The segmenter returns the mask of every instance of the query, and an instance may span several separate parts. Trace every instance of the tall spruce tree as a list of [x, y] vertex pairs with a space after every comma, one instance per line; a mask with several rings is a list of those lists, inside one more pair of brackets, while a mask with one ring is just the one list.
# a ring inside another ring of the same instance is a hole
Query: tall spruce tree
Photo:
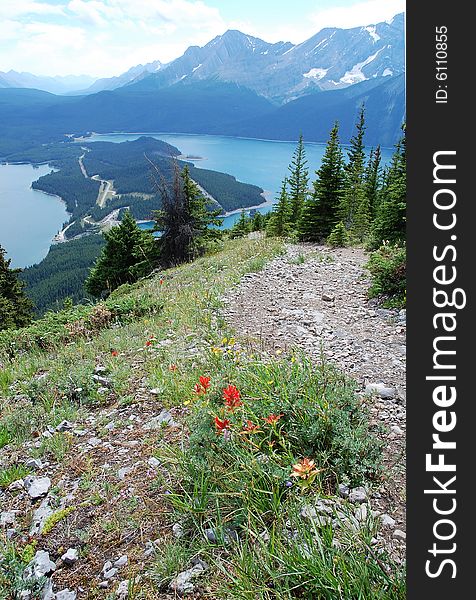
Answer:
[[379, 197], [379, 193], [381, 188], [382, 182], [381, 155], [381, 149], [379, 144], [375, 149], [372, 149], [370, 155], [365, 174], [365, 187], [370, 209], [370, 216], [373, 221], [376, 215]]
[[150, 232], [141, 230], [128, 210], [126, 211], [120, 224], [103, 233], [106, 244], [92, 269], [85, 283], [86, 290], [94, 296], [98, 297], [109, 293], [124, 283], [133, 283], [141, 276], [145, 275], [153, 269], [153, 258], [154, 240]]
[[162, 233], [157, 245], [158, 251], [158, 262], [165, 268], [183, 263], [194, 259], [204, 253], [208, 242], [219, 235], [218, 229], [210, 229], [210, 225], [218, 225], [222, 222], [218, 217], [220, 210], [209, 210], [208, 205], [209, 201], [203, 194], [195, 182], [191, 179], [188, 166], [180, 173], [176, 164], [172, 183], [167, 182], [161, 177], [158, 183], [158, 190], [161, 197], [162, 205], [161, 211], [155, 211], [155, 229]]
[[288, 186], [288, 179], [284, 178], [278, 200], [274, 207], [267, 224], [266, 230], [267, 236], [286, 236], [290, 230], [290, 203], [287, 186]]
[[24, 283], [17, 278], [22, 269], [14, 269], [10, 267], [11, 259], [5, 259], [6, 251], [0, 245], [0, 330], [22, 327], [28, 325], [32, 319], [32, 303], [24, 293]]
[[328, 237], [338, 221], [338, 210], [342, 195], [344, 182], [344, 161], [338, 133], [340, 125], [336, 122], [330, 134], [320, 168], [316, 172], [317, 178], [314, 183], [312, 196], [304, 203], [299, 224], [299, 232], [300, 238], [306, 241], [320, 241]]
[[350, 141], [350, 148], [348, 152], [348, 161], [345, 167], [345, 174], [344, 189], [339, 210], [339, 216], [348, 230], [351, 230], [353, 226], [356, 212], [361, 202], [364, 191], [365, 154], [363, 141], [365, 130], [365, 109], [363, 104], [360, 109], [358, 119], [356, 125], [356, 132], [352, 137]]
[[380, 200], [371, 233], [370, 247], [374, 249], [377, 248], [385, 241], [392, 243], [400, 243], [405, 241], [406, 233], [406, 148], [405, 129], [403, 129], [403, 136], [396, 145], [391, 163], [386, 173], [383, 187], [380, 196]]
[[309, 174], [303, 138], [303, 135], [301, 134], [295, 151], [293, 155], [291, 163], [288, 168], [290, 173], [288, 178], [289, 188], [289, 202], [290, 206], [289, 221], [292, 227], [296, 227], [300, 219], [302, 207], [308, 196]]

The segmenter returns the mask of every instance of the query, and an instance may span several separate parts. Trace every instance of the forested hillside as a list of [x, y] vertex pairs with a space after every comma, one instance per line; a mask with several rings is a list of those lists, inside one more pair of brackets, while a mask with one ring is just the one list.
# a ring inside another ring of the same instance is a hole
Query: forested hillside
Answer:
[[36, 314], [41, 315], [47, 310], [61, 309], [66, 298], [70, 298], [75, 304], [91, 298], [84, 289], [84, 283], [92, 265], [99, 255], [101, 249], [104, 245], [104, 241], [101, 235], [91, 235], [61, 244], [52, 245], [46, 257], [38, 264], [24, 269], [20, 276], [21, 280], [25, 282], [27, 295], [31, 298], [34, 304]]

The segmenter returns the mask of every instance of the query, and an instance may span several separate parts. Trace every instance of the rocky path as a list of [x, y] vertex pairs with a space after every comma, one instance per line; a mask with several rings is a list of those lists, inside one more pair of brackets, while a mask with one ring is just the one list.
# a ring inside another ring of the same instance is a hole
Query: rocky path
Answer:
[[299, 348], [318, 362], [324, 357], [335, 363], [346, 373], [356, 380], [363, 398], [368, 400], [372, 421], [384, 426], [382, 435], [385, 446], [385, 481], [375, 494], [374, 505], [392, 515], [396, 522], [393, 533], [400, 537], [405, 527], [405, 460], [404, 456], [405, 406], [405, 330], [405, 311], [380, 309], [376, 303], [368, 300], [367, 293], [370, 283], [364, 265], [368, 259], [363, 250], [352, 248], [332, 250], [323, 246], [309, 245], [289, 245], [286, 253], [268, 264], [262, 271], [246, 276], [225, 300], [226, 306], [225, 316], [232, 327], [256, 349], [278, 354], [292, 348]]

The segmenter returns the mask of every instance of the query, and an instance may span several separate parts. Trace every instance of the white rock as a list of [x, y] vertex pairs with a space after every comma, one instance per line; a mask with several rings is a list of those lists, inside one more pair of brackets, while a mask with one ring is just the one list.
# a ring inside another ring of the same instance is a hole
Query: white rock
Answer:
[[64, 553], [61, 557], [62, 560], [65, 564], [70, 565], [74, 564], [79, 558], [79, 554], [77, 549], [75, 548], [69, 548], [66, 553]]
[[32, 469], [39, 470], [43, 468], [43, 464], [41, 460], [39, 459], [29, 458], [31, 459], [26, 460], [25, 465], [28, 468]]
[[122, 555], [121, 557], [116, 560], [113, 564], [114, 564], [114, 567], [121, 568], [128, 564], [128, 556], [126, 555]]
[[381, 518], [382, 526], [385, 527], [393, 529], [395, 526], [396, 522], [391, 516], [387, 514], [383, 514], [380, 518]]
[[56, 570], [56, 566], [54, 562], [51, 561], [48, 552], [39, 549], [36, 553], [32, 561], [28, 565], [25, 570], [28, 577], [32, 577], [39, 578], [48, 575]]
[[36, 477], [28, 475], [24, 480], [24, 486], [28, 493], [31, 499], [35, 500], [36, 499], [46, 496], [51, 486], [51, 481], [49, 477]]
[[112, 568], [108, 570], [104, 572], [103, 571], [103, 575], [106, 580], [108, 580], [112, 578], [117, 574], [118, 570], [117, 568]]
[[55, 597], [56, 600], [76, 600], [77, 595], [75, 591], [71, 591], [68, 589], [64, 589], [64, 590], [56, 592]]
[[184, 533], [184, 531], [182, 525], [179, 523], [175, 523], [172, 528], [172, 532], [175, 538], [180, 539], [183, 537]]
[[119, 584], [115, 593], [116, 593], [116, 598], [119, 600], [126, 600], [128, 596], [129, 592], [129, 580], [124, 580], [119, 583]]
[[353, 503], [362, 503], [367, 501], [368, 496], [366, 490], [362, 487], [358, 487], [351, 490], [348, 497], [349, 501]]
[[161, 463], [160, 462], [157, 458], [153, 457], [150, 457], [148, 460], [148, 464], [155, 469], [159, 467]]
[[389, 387], [384, 384], [385, 383], [379, 382], [381, 383], [372, 383], [367, 385], [365, 390], [367, 394], [375, 394], [379, 396], [383, 399], [391, 399], [395, 397], [396, 393], [395, 388]]
[[398, 540], [405, 541], [406, 541], [406, 533], [401, 530], [397, 529], [393, 532], [393, 538]]
[[0, 516], [0, 526], [13, 525], [15, 524], [16, 520], [16, 515], [18, 511], [14, 510], [10, 511], [6, 511], [1, 513]]
[[38, 508], [37, 508], [33, 514], [32, 520], [30, 528], [30, 535], [36, 535], [40, 533], [47, 519], [52, 515], [54, 511], [50, 505], [50, 499], [47, 497], [42, 500], [42, 501]]

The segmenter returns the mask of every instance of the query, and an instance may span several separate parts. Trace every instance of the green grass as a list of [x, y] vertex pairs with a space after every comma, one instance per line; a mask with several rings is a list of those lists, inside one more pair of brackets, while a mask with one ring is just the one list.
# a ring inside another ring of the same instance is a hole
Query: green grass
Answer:
[[13, 465], [11, 466], [0, 470], [0, 488], [5, 489], [12, 483], [18, 480], [24, 478], [31, 470], [21, 465]]
[[[379, 481], [381, 448], [365, 410], [354, 393], [354, 383], [328, 364], [314, 365], [297, 353], [273, 358], [256, 355], [233, 336], [221, 314], [223, 294], [229, 294], [245, 273], [260, 270], [272, 258], [282, 252], [282, 242], [276, 239], [250, 240], [231, 240], [222, 251], [115, 291], [105, 303], [50, 315], [24, 330], [12, 332], [0, 339], [0, 360], [4, 366], [0, 387], [0, 444], [16, 447], [64, 419], [78, 423], [109, 404], [123, 408], [135, 403], [137, 387], [158, 389], [157, 404], [181, 409], [183, 434], [172, 442], [165, 431], [158, 431], [146, 439], [148, 454], [158, 457], [162, 464], [149, 491], [155, 502], [162, 502], [162, 512], [156, 516], [183, 525], [184, 537], [177, 541], [163, 534], [152, 567], [146, 575], [160, 591], [197, 556], [204, 559], [212, 568], [198, 584], [212, 597], [256, 600], [297, 599], [404, 599], [403, 572], [383, 553], [377, 557], [370, 541], [378, 525], [370, 520], [356, 533], [336, 525], [316, 529], [298, 515], [305, 504], [317, 498], [335, 498], [337, 483], [372, 486]], [[91, 462], [82, 466], [79, 490], [107, 506], [111, 515], [104, 519], [105, 536], [112, 534], [136, 514], [133, 504], [112, 504], [119, 491]], [[59, 463], [71, 453], [69, 435], [56, 433], [35, 451]], [[231, 384], [240, 391], [240, 405], [230, 412], [224, 404], [223, 390]], [[106, 367], [109, 386], [105, 395], [92, 377], [97, 364]], [[293, 467], [307, 458], [315, 462], [307, 479], [292, 477]], [[204, 395], [193, 392], [200, 376], [210, 377], [210, 386]], [[214, 417], [228, 421], [226, 434], [217, 430]], [[217, 541], [210, 543], [204, 532], [213, 527]], [[2, 474], [5, 483], [19, 474], [11, 470]], [[231, 544], [229, 530], [233, 530], [239, 539]], [[275, 423], [266, 422], [272, 414], [279, 416]], [[245, 427], [260, 426], [251, 434]], [[98, 428], [107, 423], [97, 419]]]

